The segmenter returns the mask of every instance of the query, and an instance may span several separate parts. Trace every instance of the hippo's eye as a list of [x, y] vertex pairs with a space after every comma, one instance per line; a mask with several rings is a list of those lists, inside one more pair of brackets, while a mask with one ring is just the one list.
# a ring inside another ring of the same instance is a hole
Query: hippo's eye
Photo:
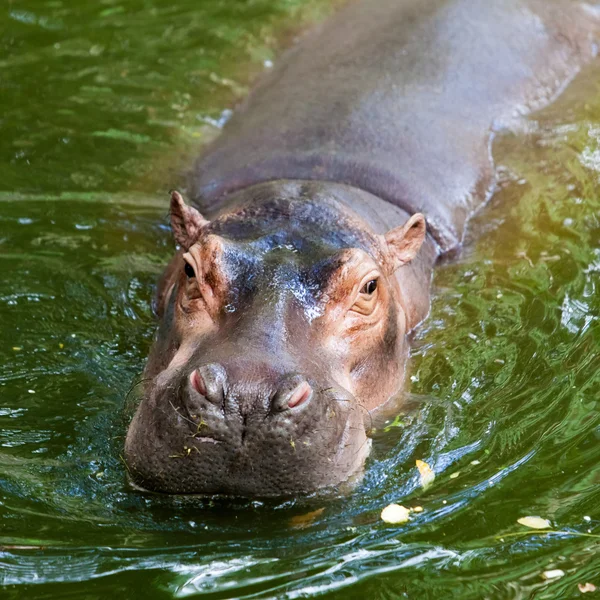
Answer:
[[373, 279], [365, 278], [366, 280], [360, 288], [351, 310], [352, 313], [356, 313], [364, 316], [368, 316], [374, 313], [378, 305], [378, 296], [379, 298], [378, 285], [379, 281], [378, 277], [374, 277], [375, 273], [371, 273], [366, 277], [373, 277]]
[[195, 272], [193, 267], [187, 262], [185, 262], [184, 272], [188, 278], [191, 278], [195, 277]]
[[377, 279], [374, 279], [369, 281], [365, 284], [361, 290], [361, 293], [364, 294], [371, 295], [376, 291], [378, 282], [377, 283]]

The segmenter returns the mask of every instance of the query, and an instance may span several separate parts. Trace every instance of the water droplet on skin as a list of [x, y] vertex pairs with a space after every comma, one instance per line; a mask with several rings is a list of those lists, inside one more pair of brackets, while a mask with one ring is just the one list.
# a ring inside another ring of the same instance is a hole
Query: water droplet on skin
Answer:
[[231, 304], [227, 304], [224, 309], [226, 313], [232, 313], [236, 311], [235, 306]]

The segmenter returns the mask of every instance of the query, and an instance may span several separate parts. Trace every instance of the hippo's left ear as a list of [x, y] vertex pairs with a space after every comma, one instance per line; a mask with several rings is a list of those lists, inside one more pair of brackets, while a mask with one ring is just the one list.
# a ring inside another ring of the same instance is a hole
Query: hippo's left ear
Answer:
[[195, 207], [187, 206], [180, 193], [176, 191], [172, 191], [171, 196], [170, 212], [171, 218], [171, 227], [177, 244], [187, 251], [193, 245], [198, 238], [202, 228], [209, 223]]
[[384, 237], [393, 263], [392, 267], [394, 271], [398, 268], [412, 260], [418, 252], [425, 239], [426, 233], [426, 223], [425, 218], [420, 212], [410, 217], [404, 225], [395, 228], [387, 232]]

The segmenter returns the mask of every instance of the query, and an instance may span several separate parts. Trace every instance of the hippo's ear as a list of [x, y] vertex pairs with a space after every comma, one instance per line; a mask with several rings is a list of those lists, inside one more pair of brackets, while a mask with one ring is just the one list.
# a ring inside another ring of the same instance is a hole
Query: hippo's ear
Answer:
[[171, 227], [177, 244], [186, 250], [198, 239], [201, 229], [209, 223], [201, 214], [198, 210], [193, 207], [186, 205], [181, 195], [176, 191], [172, 191], [171, 196], [170, 212], [171, 218]]
[[415, 257], [424, 241], [426, 234], [426, 225], [425, 218], [420, 212], [410, 217], [404, 225], [395, 228], [387, 232], [384, 237], [392, 260], [392, 267], [394, 271], [403, 265], [408, 263]]

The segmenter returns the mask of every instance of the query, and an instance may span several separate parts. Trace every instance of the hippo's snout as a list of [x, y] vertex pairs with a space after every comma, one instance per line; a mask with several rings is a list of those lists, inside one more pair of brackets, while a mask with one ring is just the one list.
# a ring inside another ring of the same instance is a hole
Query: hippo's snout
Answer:
[[[125, 451], [131, 477], [137, 485], [149, 490], [177, 493], [227, 494], [245, 496], [270, 496], [295, 493], [337, 483], [331, 478], [332, 469], [340, 473], [340, 482], [360, 467], [369, 448], [362, 421], [362, 411], [346, 391], [336, 386], [328, 385], [294, 371], [284, 371], [280, 360], [280, 369], [249, 358], [204, 364], [191, 370], [185, 369], [173, 375], [172, 379], [154, 392], [136, 413], [128, 434]], [[330, 460], [323, 461], [323, 455], [331, 456]]]

